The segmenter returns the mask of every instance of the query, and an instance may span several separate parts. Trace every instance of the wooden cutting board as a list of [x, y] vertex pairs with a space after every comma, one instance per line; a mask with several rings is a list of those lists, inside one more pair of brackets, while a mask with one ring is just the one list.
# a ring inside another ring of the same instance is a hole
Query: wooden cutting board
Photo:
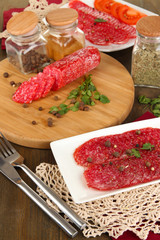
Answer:
[[[64, 101], [70, 91], [77, 87], [82, 81], [82, 77], [64, 87], [56, 92], [53, 92], [43, 99], [31, 103], [28, 108], [24, 108], [21, 104], [13, 102], [11, 98], [16, 89], [10, 85], [10, 81], [21, 82], [30, 78], [34, 74], [27, 75], [23, 75], [10, 64], [7, 59], [0, 62], [0, 131], [12, 142], [24, 146], [36, 148], [46, 149], [50, 147], [50, 142], [56, 140], [73, 136], [95, 130], [119, 124], [123, 122], [130, 112], [134, 101], [134, 86], [133, 81], [130, 75], [123, 65], [113, 58], [105, 54], [101, 53], [101, 62], [98, 67], [90, 72], [92, 75], [92, 79], [99, 92], [105, 95], [110, 99], [110, 103], [106, 104], [99, 102], [88, 111], [69, 112], [61, 118], [58, 118], [48, 113], [50, 108], [54, 105], [58, 105]], [[53, 126], [49, 127], [46, 120], [51, 116], [53, 119]], [[3, 72], [8, 72], [10, 77], [6, 78], [3, 77]], [[59, 97], [58, 101], [53, 100], [55, 95]], [[37, 125], [31, 124], [34, 119], [37, 123]], [[38, 110], [39, 107], [43, 107], [43, 111]]]

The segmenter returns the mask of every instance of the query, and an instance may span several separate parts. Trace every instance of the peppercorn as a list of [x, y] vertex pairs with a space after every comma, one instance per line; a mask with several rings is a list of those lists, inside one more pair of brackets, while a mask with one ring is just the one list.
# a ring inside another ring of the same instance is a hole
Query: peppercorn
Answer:
[[34, 119], [32, 122], [33, 125], [36, 125], [37, 123]]
[[25, 103], [21, 106], [24, 108], [28, 108], [28, 104]]
[[132, 150], [131, 149], [127, 149], [126, 152], [126, 154], [131, 155], [132, 154]]
[[120, 156], [119, 152], [116, 152], [116, 150], [113, 154], [113, 156], [118, 157]]
[[89, 107], [88, 106], [84, 106], [83, 109], [83, 111], [89, 111]]
[[59, 98], [58, 96], [54, 96], [54, 100], [56, 101], [60, 99]]
[[108, 139], [106, 142], [105, 140], [105, 145], [106, 147], [110, 147], [111, 145], [111, 143]]
[[3, 75], [6, 79], [7, 78], [9, 77], [9, 73], [8, 72], [4, 72]]
[[53, 119], [52, 118], [48, 118], [47, 121], [49, 127], [52, 127], [53, 125]]
[[88, 162], [92, 162], [92, 158], [90, 157], [88, 157], [87, 160]]
[[140, 130], [136, 130], [136, 134], [139, 135], [141, 134], [141, 131]]
[[147, 167], [150, 167], [151, 165], [151, 163], [147, 161], [146, 163], [145, 163]]
[[39, 107], [38, 110], [41, 111], [43, 110], [43, 107]]
[[118, 170], [121, 172], [125, 171], [124, 170], [124, 166], [120, 166]]

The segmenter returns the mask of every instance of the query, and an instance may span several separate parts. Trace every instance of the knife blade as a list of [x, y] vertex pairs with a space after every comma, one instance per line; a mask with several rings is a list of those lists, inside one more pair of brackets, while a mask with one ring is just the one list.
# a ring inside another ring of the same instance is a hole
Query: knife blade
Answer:
[[76, 236], [78, 233], [78, 231], [71, 225], [59, 214], [54, 210], [48, 206], [46, 202], [32, 189], [24, 182], [18, 173], [13, 166], [2, 158], [0, 156], [0, 171], [10, 180], [14, 183], [30, 197], [44, 212], [62, 228], [62, 230], [66, 232], [68, 236], [72, 237], [72, 238]]

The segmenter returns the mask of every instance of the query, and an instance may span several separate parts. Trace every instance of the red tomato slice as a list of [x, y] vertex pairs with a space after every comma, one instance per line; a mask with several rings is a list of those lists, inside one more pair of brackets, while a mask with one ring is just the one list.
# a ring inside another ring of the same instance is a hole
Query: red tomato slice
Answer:
[[102, 11], [107, 13], [111, 13], [111, 7], [114, 2], [114, 0], [95, 0], [94, 2], [94, 6], [97, 10]]
[[118, 13], [119, 19], [125, 23], [129, 24], [130, 25], [135, 25], [139, 19], [146, 15], [141, 13], [138, 11], [126, 5], [122, 5], [119, 9]]
[[112, 16], [113, 16], [118, 19], [119, 19], [119, 17], [118, 13], [119, 9], [123, 4], [122, 4], [118, 2], [114, 2], [111, 7], [111, 12]]
[[100, 11], [103, 11], [103, 7], [102, 9], [103, 3], [101, 3], [105, 1], [103, 0], [95, 0], [94, 3], [94, 8]]

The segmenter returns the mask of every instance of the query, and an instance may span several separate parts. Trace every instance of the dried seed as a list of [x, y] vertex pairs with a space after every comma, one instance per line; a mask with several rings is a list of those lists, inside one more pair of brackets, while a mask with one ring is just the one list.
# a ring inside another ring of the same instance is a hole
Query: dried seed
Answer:
[[25, 103], [21, 106], [24, 108], [28, 108], [29, 107], [28, 104]]
[[105, 140], [105, 145], [106, 147], [110, 147], [111, 145], [111, 143], [108, 139], [106, 142]]
[[92, 162], [94, 160], [90, 157], [88, 157], [87, 160], [87, 162]]
[[37, 123], [34, 119], [32, 122], [33, 125], [36, 125]]
[[56, 101], [60, 99], [59, 98], [58, 96], [54, 96], [54, 98], [52, 98]]
[[4, 72], [3, 75], [6, 79], [7, 78], [9, 77], [9, 73], [8, 72]]
[[39, 107], [38, 110], [41, 111], [43, 110], [43, 107]]
[[118, 157], [120, 156], [119, 152], [115, 152], [114, 151], [113, 156]]

